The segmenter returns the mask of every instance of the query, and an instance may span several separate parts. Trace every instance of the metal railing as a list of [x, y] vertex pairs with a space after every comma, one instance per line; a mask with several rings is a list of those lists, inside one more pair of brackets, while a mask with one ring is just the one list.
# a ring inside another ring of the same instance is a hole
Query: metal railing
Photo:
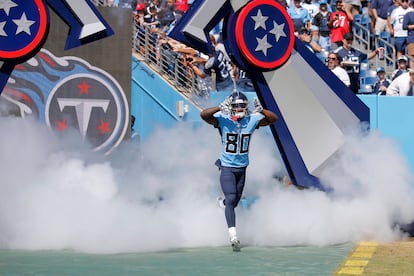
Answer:
[[[353, 47], [367, 54], [371, 51], [372, 47], [371, 45], [376, 43], [384, 48], [384, 52], [383, 59], [379, 59], [378, 56], [368, 61], [369, 65], [375, 68], [379, 66], [383, 66], [385, 68], [387, 75], [391, 75], [391, 73], [395, 70], [396, 62], [396, 51], [394, 45], [380, 37], [375, 38], [375, 37], [369, 28], [357, 22], [353, 22], [353, 30], [354, 38]], [[377, 42], [374, 40], [377, 39]]]
[[101, 6], [106, 7], [115, 5], [114, 4], [114, 0], [91, 0], [94, 5], [97, 6]]
[[185, 54], [177, 53], [168, 43], [168, 38], [164, 39], [163, 34], [158, 32], [157, 29], [146, 26], [142, 26], [134, 19], [133, 36], [132, 41], [133, 45], [133, 49], [138, 59], [145, 62], [154, 70], [179, 91], [188, 97], [195, 95], [202, 97], [208, 97], [209, 90], [208, 85], [202, 78], [195, 75], [193, 71], [187, 64], [186, 60], [187, 56]]

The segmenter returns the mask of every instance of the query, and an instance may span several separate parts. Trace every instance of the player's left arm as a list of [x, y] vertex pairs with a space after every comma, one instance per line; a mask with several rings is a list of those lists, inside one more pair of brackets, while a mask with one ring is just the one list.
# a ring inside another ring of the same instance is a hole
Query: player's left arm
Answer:
[[258, 127], [266, 126], [274, 123], [278, 120], [278, 116], [276, 114], [269, 110], [265, 109], [263, 109], [260, 113], [264, 115], [264, 118], [259, 121]]

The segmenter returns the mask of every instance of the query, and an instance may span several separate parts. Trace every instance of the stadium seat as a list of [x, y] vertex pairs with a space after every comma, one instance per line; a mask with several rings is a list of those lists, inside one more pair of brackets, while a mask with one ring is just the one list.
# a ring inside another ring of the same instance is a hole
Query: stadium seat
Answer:
[[360, 64], [360, 76], [365, 76], [367, 71], [370, 71], [370, 68], [368, 63], [364, 62], [363, 62], [361, 63]]
[[[391, 44], [392, 46], [392, 38], [390, 33], [386, 31], [384, 31], [380, 33], [379, 37], [380, 39], [378, 45], [385, 48], [385, 52], [384, 55], [388, 56], [386, 57], [391, 57], [393, 53], [393, 47], [388, 45], [389, 44]], [[383, 41], [387, 42], [388, 44], [386, 45], [384, 45]]]
[[373, 77], [372, 76], [368, 76], [362, 79], [361, 77], [361, 81], [365, 84], [363, 85], [373, 85], [378, 81], [378, 77], [377, 76]]
[[360, 35], [361, 27], [360, 29], [361, 22], [363, 15], [361, 14], [356, 14], [355, 16], [354, 14], [353, 27], [354, 33], [356, 33], [356, 34]]
[[361, 94], [371, 94], [373, 91], [373, 86], [371, 85], [361, 85], [359, 90], [358, 93]]
[[371, 18], [367, 16], [362, 16], [361, 21], [361, 26], [362, 26], [366, 29], [361, 29], [361, 34], [363, 39], [367, 41], [370, 45], [373, 38], [373, 34], [371, 32]]
[[377, 77], [376, 72], [376, 71], [370, 69], [368, 63], [366, 66], [368, 67], [366, 67], [362, 65], [364, 63], [361, 63], [360, 72], [360, 78], [372, 77], [376, 78]]
[[389, 43], [391, 43], [391, 35], [388, 31], [384, 31], [380, 33], [380, 38], [381, 38]]
[[[379, 38], [391, 44], [391, 34], [389, 32], [385, 31], [384, 31], [380, 33]], [[379, 42], [379, 46], [382, 47], [384, 47], [384, 45], [383, 41], [380, 40]]]
[[362, 76], [360, 71], [360, 86], [359, 93], [367, 94], [368, 93], [372, 93], [373, 86], [374, 86], [378, 79], [376, 72], [377, 71], [371, 70], [366, 70], [364, 74]]

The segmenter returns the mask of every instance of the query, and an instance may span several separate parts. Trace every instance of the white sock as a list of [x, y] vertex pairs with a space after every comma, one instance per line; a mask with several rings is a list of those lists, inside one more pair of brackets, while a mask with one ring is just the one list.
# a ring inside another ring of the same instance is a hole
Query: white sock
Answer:
[[232, 227], [228, 228], [230, 239], [235, 238], [233, 237], [237, 237], [236, 229], [235, 227]]

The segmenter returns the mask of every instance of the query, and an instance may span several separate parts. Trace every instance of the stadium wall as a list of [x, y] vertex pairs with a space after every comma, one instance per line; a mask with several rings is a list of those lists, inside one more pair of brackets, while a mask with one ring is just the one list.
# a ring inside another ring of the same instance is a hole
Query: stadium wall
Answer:
[[[199, 109], [194, 105], [182, 94], [178, 92], [168, 83], [145, 63], [140, 61], [137, 57], [132, 56], [131, 113], [136, 118], [134, 126], [134, 131], [139, 135], [140, 139], [144, 140], [148, 139], [153, 132], [159, 127], [168, 128], [174, 126], [179, 122], [192, 124], [200, 122]], [[177, 107], [180, 103], [184, 110], [183, 117], [177, 111]]]
[[413, 126], [414, 110], [413, 108], [414, 104], [414, 97], [392, 97], [368, 95], [361, 95], [359, 96], [362, 100], [370, 109], [371, 120], [370, 121], [371, 128], [379, 128], [382, 134], [395, 140], [398, 145], [408, 160], [411, 169], [414, 173], [414, 130]]

